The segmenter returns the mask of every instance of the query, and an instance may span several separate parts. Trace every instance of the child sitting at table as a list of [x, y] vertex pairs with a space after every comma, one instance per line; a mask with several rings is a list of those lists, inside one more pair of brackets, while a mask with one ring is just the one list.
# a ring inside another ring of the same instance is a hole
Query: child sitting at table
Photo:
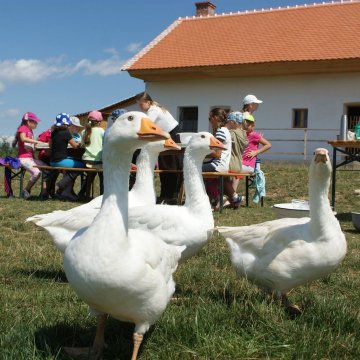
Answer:
[[[81, 146], [81, 143], [74, 140], [69, 130], [72, 123], [69, 115], [65, 113], [61, 113], [56, 116], [54, 125], [55, 127], [51, 134], [50, 145], [51, 150], [50, 157], [50, 165], [56, 167], [79, 168], [85, 167], [82, 161], [69, 157], [67, 154], [68, 143], [73, 148], [77, 148]], [[76, 201], [78, 197], [74, 194], [73, 187], [76, 178], [78, 174], [76, 173], [66, 172], [64, 176], [57, 184], [59, 188], [56, 193], [59, 198], [67, 200]]]
[[80, 120], [79, 118], [75, 116], [72, 116], [70, 117], [72, 124], [69, 129], [71, 134], [73, 138], [76, 142], [81, 143], [82, 138], [81, 137], [81, 132], [85, 126], [81, 125]]
[[[202, 167], [202, 172], [227, 172], [229, 168], [231, 153], [231, 134], [226, 126], [227, 122], [227, 114], [224, 108], [213, 108], [209, 114], [209, 121], [213, 130], [214, 136], [225, 145], [226, 149], [213, 151], [205, 160]], [[205, 186], [214, 210], [217, 210], [219, 201], [220, 189], [219, 179], [205, 179]]]
[[[31, 175], [31, 176], [25, 188], [22, 192], [22, 197], [26, 200], [30, 198], [31, 194], [31, 190], [40, 176], [41, 172], [38, 168], [33, 166], [40, 165], [48, 165], [40, 160], [34, 158], [34, 144], [41, 144], [42, 142], [34, 139], [33, 131], [37, 126], [40, 120], [33, 112], [27, 112], [23, 115], [21, 124], [18, 128], [16, 133], [15, 138], [12, 144], [14, 148], [18, 143], [18, 154], [17, 156], [22, 165]], [[46, 185], [44, 182], [42, 193], [45, 194], [47, 193], [46, 189]]]
[[[243, 121], [252, 116], [248, 113], [244, 113], [237, 111], [233, 112], [230, 112], [227, 117], [227, 126], [230, 132], [232, 142], [231, 151], [231, 157], [229, 167], [229, 172], [242, 172], [242, 155], [248, 143], [247, 135], [245, 131], [242, 126]], [[236, 177], [224, 177], [224, 192], [227, 197], [229, 202], [229, 206], [233, 209], [238, 209], [243, 199], [243, 197], [236, 192], [237, 189], [233, 187], [233, 182]]]
[[[82, 138], [82, 143], [85, 148], [85, 151], [82, 157], [82, 159], [86, 167], [93, 168], [102, 168], [102, 156], [103, 142], [105, 130], [101, 127], [101, 123], [103, 119], [101, 112], [95, 110], [88, 113], [88, 122], [85, 126], [85, 130], [83, 130], [81, 134]], [[98, 174], [100, 182], [100, 194], [103, 194], [103, 176], [102, 172], [95, 173], [89, 172], [87, 175], [85, 183], [85, 187], [82, 188], [78, 196], [82, 198], [86, 201], [91, 201], [91, 188], [95, 178], [96, 174]]]

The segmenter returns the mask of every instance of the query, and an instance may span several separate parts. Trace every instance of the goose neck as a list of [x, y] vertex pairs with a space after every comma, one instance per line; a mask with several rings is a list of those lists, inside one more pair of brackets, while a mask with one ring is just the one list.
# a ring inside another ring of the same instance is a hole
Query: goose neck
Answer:
[[[202, 173], [202, 165], [203, 159], [205, 155], [191, 153], [185, 150], [184, 159], [184, 165], [183, 169], [184, 181], [184, 185], [186, 197], [186, 205], [193, 206], [200, 203], [204, 203], [204, 197], [208, 198], [207, 197], [203, 180]], [[205, 203], [209, 203], [207, 198]]]
[[104, 190], [102, 207], [96, 220], [106, 224], [108, 228], [115, 227], [117, 232], [123, 232], [127, 234], [128, 228], [128, 196], [129, 176], [132, 152], [129, 153], [124, 153], [120, 156], [116, 154], [111, 155], [111, 153], [104, 157]]
[[327, 229], [330, 219], [334, 217], [329, 201], [328, 194], [330, 183], [330, 179], [320, 181], [315, 178], [310, 177], [309, 184], [309, 198], [310, 216], [312, 225], [317, 229], [323, 231]]
[[137, 163], [137, 168], [136, 181], [133, 187], [133, 191], [141, 191], [141, 193], [150, 194], [148, 193], [154, 192], [153, 182], [148, 180], [153, 178], [153, 173], [154, 169], [158, 156], [150, 152], [145, 149], [142, 149], [139, 155]]

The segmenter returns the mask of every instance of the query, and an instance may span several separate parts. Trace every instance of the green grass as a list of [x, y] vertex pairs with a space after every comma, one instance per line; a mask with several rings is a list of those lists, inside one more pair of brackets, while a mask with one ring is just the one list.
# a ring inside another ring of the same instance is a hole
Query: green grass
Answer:
[[[360, 198], [353, 195], [353, 190], [360, 187], [360, 172], [338, 172], [337, 183], [337, 207], [338, 217], [348, 242], [348, 253], [342, 264], [332, 275], [291, 291], [290, 298], [305, 311], [299, 318], [291, 319], [277, 302], [244, 279], [238, 279], [230, 263], [229, 252], [223, 239], [216, 235], [198, 255], [179, 267], [175, 275], [177, 286], [178, 301], [171, 302], [162, 316], [147, 334], [140, 350], [139, 360], [168, 359], [360, 359], [360, 353], [360, 276], [360, 234], [354, 230], [351, 221], [351, 211], [360, 211]], [[70, 202], [6, 199], [0, 182], [0, 356], [0, 360], [41, 359], [69, 359], [62, 350], [62, 346], [87, 346], [91, 344], [95, 333], [95, 319], [88, 315], [87, 306], [79, 300], [67, 282], [62, 267], [62, 256], [55, 248], [48, 234], [31, 223], [23, 223], [26, 217], [35, 214], [70, 208], [76, 204]], [[225, 210], [223, 214], [215, 214], [216, 225], [246, 225], [274, 219], [271, 204], [286, 202], [293, 198], [307, 198], [307, 165], [273, 164], [262, 165], [267, 174], [267, 194], [264, 209], [252, 203], [249, 208], [242, 208], [238, 211]], [[106, 341], [108, 346], [103, 359], [129, 359], [131, 354], [133, 325], [109, 319], [106, 329]]]

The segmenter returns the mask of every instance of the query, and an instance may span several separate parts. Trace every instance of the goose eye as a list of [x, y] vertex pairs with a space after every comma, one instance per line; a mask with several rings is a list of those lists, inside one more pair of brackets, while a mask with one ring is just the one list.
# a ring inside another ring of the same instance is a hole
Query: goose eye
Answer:
[[205, 135], [201, 135], [201, 138], [205, 138]]
[[135, 118], [131, 115], [129, 116], [128, 117], [128, 121], [133, 121], [134, 119]]

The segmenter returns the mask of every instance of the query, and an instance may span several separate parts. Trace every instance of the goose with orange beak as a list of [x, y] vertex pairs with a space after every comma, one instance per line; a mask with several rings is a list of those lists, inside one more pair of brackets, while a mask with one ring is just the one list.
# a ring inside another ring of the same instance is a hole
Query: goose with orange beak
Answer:
[[[176, 268], [184, 247], [166, 245], [158, 236], [146, 231], [128, 229], [128, 182], [132, 155], [142, 141], [153, 141], [169, 138], [168, 134], [163, 131], [140, 112], [128, 112], [118, 118], [109, 130], [104, 143], [103, 154], [104, 180], [104, 191], [102, 207], [90, 226], [72, 239], [66, 248], [64, 256], [64, 269], [70, 285], [81, 299], [88, 304], [92, 312], [97, 315], [97, 332], [90, 354], [91, 359], [101, 359], [104, 346], [104, 329], [107, 316], [111, 316], [118, 320], [135, 323], [133, 354], [131, 360], [135, 360], [144, 334], [156, 321], [164, 311], [175, 289], [175, 285], [172, 275]], [[76, 349], [65, 349], [72, 354], [77, 353]]]

